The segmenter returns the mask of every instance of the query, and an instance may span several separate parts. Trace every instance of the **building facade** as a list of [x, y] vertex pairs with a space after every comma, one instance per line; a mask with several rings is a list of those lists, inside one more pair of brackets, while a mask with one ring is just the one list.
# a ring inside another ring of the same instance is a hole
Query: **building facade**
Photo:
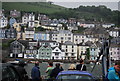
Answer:
[[3, 28], [7, 26], [8, 25], [8, 21], [6, 17], [3, 15], [4, 16], [0, 16], [0, 28]]
[[38, 50], [37, 59], [49, 59], [47, 60], [51, 59], [52, 53], [52, 48], [49, 46], [41, 46]]
[[62, 30], [58, 31], [54, 31], [52, 35], [52, 40], [60, 43], [65, 43], [67, 41], [73, 42], [73, 33], [68, 30]]
[[38, 40], [36, 41], [41, 40], [49, 40], [49, 34], [44, 32], [35, 32], [34, 36], [34, 40]]
[[77, 59], [77, 45], [72, 42], [68, 41], [67, 41], [61, 45], [61, 49], [65, 51], [65, 59], [71, 60], [76, 59]]
[[116, 44], [111, 44], [109, 50], [109, 52], [111, 60], [120, 60], [120, 45]]
[[52, 50], [52, 54], [51, 59], [56, 60], [64, 60], [65, 58], [65, 52], [58, 47], [53, 47]]

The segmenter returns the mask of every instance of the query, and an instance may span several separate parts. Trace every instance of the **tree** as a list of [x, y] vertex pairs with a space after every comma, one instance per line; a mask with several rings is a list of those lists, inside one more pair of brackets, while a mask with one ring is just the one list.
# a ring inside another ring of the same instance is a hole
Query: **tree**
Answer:
[[90, 58], [90, 51], [88, 47], [86, 50], [86, 56], [89, 61]]

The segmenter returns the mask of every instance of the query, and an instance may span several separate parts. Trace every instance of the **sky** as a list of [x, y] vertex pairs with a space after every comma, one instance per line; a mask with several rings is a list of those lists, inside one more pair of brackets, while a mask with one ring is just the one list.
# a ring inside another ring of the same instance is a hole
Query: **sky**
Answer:
[[50, 1], [54, 2], [54, 4], [55, 4], [69, 8], [75, 8], [81, 6], [79, 5], [89, 6], [96, 5], [94, 6], [104, 5], [113, 10], [119, 10], [118, 3], [120, 0], [98, 0], [100, 1], [96, 0], [47, 0]]
[[96, 5], [94, 6], [104, 5], [113, 10], [118, 10], [118, 2], [54, 2], [54, 4], [55, 4], [69, 8], [76, 8], [80, 6], [80, 5], [89, 6]]

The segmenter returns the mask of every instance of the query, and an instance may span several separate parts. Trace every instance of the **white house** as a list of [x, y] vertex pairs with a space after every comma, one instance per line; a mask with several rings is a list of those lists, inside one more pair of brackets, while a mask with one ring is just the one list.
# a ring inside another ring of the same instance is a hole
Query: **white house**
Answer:
[[81, 27], [88, 28], [94, 28], [95, 26], [95, 24], [80, 24]]
[[27, 25], [28, 21], [28, 14], [26, 12], [26, 14], [22, 16], [22, 23], [25, 25]]
[[37, 51], [38, 51], [36, 47], [32, 46], [28, 46], [25, 50], [24, 54], [24, 58], [36, 59], [37, 57]]
[[61, 49], [65, 51], [65, 59], [74, 60], [72, 59], [77, 59], [77, 45], [72, 42], [68, 41], [64, 42], [66, 43], [61, 44]]
[[42, 39], [40, 42], [39, 40], [39, 45], [42, 46], [49, 46], [53, 48], [54, 47], [59, 47], [59, 43], [55, 41], [49, 41], [51, 40], [47, 41], [44, 40], [44, 42]]
[[76, 44], [79, 44], [85, 41], [86, 41], [87, 37], [86, 39], [86, 35], [79, 34], [75, 33], [77, 34], [74, 34], [74, 41], [72, 41]]
[[35, 25], [35, 15], [33, 13], [29, 14], [26, 13], [26, 14], [22, 16], [22, 23], [26, 25], [28, 24], [28, 27], [34, 27]]
[[120, 35], [120, 28], [115, 28], [109, 31], [109, 35], [113, 37], [119, 37]]
[[99, 57], [99, 51], [100, 53], [99, 47], [94, 43], [90, 46], [89, 50], [90, 54], [90, 60], [97, 60], [98, 55]]
[[89, 45], [87, 43], [83, 42], [83, 43], [78, 44], [78, 49], [77, 47], [78, 52], [78, 56], [79, 60], [80, 58], [85, 59], [86, 55], [86, 51], [88, 47], [89, 49]]
[[65, 57], [65, 53], [63, 49], [62, 51], [59, 47], [55, 47], [53, 48], [52, 49], [52, 54], [51, 59], [59, 60], [63, 60]]
[[105, 28], [109, 28], [116, 25], [114, 24], [104, 24], [101, 26]]
[[0, 16], [0, 28], [3, 28], [7, 26], [8, 22], [7, 18], [3, 15], [4, 16]]
[[73, 42], [73, 33], [71, 31], [67, 30], [61, 30], [59, 31], [54, 31], [52, 35], [52, 40], [60, 43], [65, 43], [67, 41]]
[[33, 40], [34, 38], [35, 29], [33, 28], [25, 28], [25, 39], [28, 40]]
[[109, 50], [109, 52], [111, 60], [120, 60], [120, 45], [116, 44], [111, 44]]

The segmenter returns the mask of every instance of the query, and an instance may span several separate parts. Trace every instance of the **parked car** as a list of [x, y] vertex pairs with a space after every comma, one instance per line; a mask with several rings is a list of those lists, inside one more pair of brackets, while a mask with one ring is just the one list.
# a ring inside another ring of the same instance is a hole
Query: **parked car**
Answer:
[[0, 69], [2, 72], [2, 80], [0, 81], [22, 81], [22, 80], [19, 74], [13, 65], [8, 63], [1, 63], [0, 65]]
[[75, 71], [71, 70], [69, 71], [64, 71], [60, 72], [56, 78], [56, 81], [74, 81], [72, 80], [77, 81], [95, 81], [93, 76], [91, 76], [93, 75], [89, 73], [84, 71]]

